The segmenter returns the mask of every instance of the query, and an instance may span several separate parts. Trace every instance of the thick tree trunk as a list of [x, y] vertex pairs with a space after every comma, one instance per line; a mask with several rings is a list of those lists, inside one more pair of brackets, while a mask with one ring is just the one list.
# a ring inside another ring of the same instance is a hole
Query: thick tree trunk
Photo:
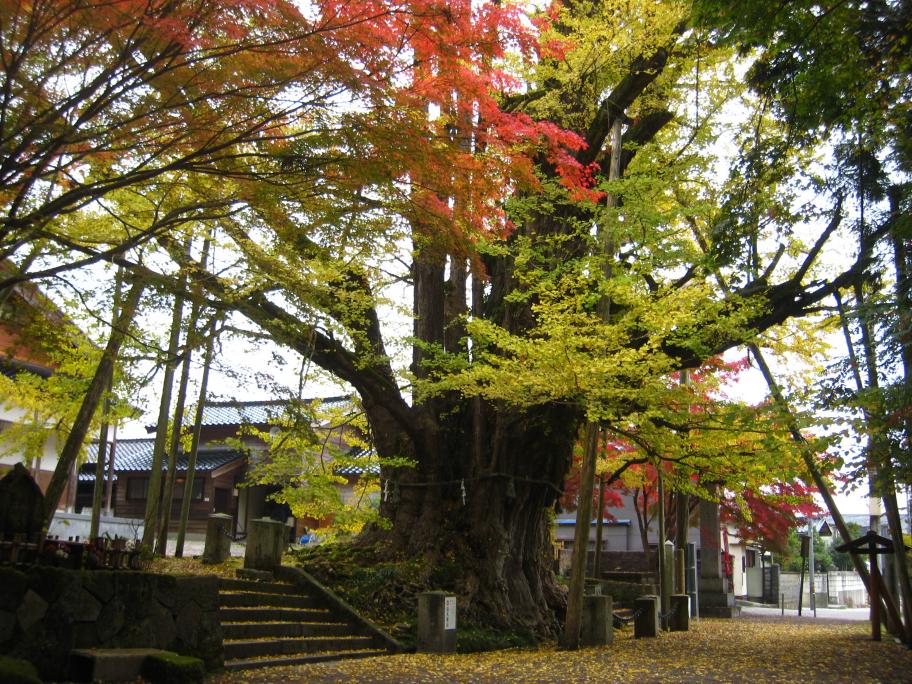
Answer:
[[476, 456], [472, 438], [472, 418], [476, 411], [475, 401], [461, 400], [445, 406], [440, 424], [424, 410], [419, 438], [415, 441], [393, 424], [383, 405], [364, 402], [380, 456], [395, 453], [417, 457], [417, 467], [384, 470], [382, 476], [388, 496], [381, 503], [381, 513], [393, 523], [391, 529], [374, 529], [364, 536], [365, 543], [381, 540], [390, 553], [427, 559], [432, 567], [453, 568], [452, 585], [444, 587], [460, 596], [460, 611], [468, 617], [499, 626], [526, 630], [540, 636], [556, 634], [566, 599], [552, 572], [551, 522], [548, 513], [558, 499], [580, 423], [579, 411], [565, 406], [551, 406], [520, 412], [484, 402], [485, 448]]

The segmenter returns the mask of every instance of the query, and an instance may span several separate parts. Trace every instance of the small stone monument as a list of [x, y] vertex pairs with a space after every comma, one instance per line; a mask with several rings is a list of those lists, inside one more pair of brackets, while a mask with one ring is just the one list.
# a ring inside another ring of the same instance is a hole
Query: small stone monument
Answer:
[[44, 511], [44, 496], [40, 488], [23, 465], [18, 462], [0, 481], [0, 540], [19, 540], [36, 544], [41, 536]]
[[259, 570], [271, 571], [280, 566], [282, 555], [285, 549], [285, 541], [286, 527], [282, 522], [266, 518], [251, 520], [249, 524], [244, 564], [244, 568]]
[[231, 534], [233, 519], [229, 514], [217, 513], [208, 517], [206, 536], [202, 562], [208, 564], [216, 564], [224, 562], [230, 556]]
[[635, 638], [654, 638], [659, 636], [659, 614], [658, 607], [659, 601], [658, 596], [652, 595], [639, 596], [634, 601], [634, 634]]
[[418, 623], [417, 648], [419, 652], [446, 653], [455, 651], [456, 645], [456, 613], [457, 601], [455, 596], [448, 595], [440, 590], [418, 594]]
[[580, 642], [582, 646], [604, 646], [613, 642], [613, 600], [611, 596], [593, 594], [584, 596]]
[[688, 631], [690, 620], [690, 596], [686, 594], [672, 594], [670, 597], [670, 613], [668, 623], [670, 631]]

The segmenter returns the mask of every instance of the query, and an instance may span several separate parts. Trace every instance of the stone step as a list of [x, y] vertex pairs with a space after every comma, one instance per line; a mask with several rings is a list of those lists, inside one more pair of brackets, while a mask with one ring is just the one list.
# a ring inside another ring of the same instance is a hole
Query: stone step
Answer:
[[269, 582], [240, 579], [222, 578], [219, 583], [220, 590], [231, 591], [250, 591], [258, 593], [263, 593], [301, 595], [302, 593], [301, 589], [291, 584], [279, 582]]
[[309, 596], [301, 595], [262, 593], [256, 593], [248, 591], [232, 592], [220, 591], [219, 596], [220, 607], [267, 607], [294, 608], [318, 608], [319, 604], [315, 599]]
[[338, 636], [351, 634], [352, 626], [339, 622], [250, 622], [228, 623], [222, 622], [222, 630], [224, 638], [236, 640], [276, 637]]
[[83, 682], [106, 681], [132, 681], [138, 678], [144, 662], [148, 656], [165, 654], [170, 652], [158, 649], [144, 648], [116, 648], [112, 649], [75, 649], [70, 652], [70, 671], [69, 676], [75, 681]]
[[326, 652], [367, 650], [373, 646], [373, 641], [370, 637], [354, 636], [329, 636], [325, 637], [290, 638], [280, 639], [246, 640], [240, 641], [224, 640], [224, 652], [226, 660], [246, 659], [267, 656], [285, 656]]
[[390, 655], [387, 651], [372, 649], [368, 650], [344, 651], [270, 658], [262, 658], [225, 660], [224, 668], [230, 671], [294, 665], [308, 664], [348, 659], [376, 657]]
[[336, 619], [329, 610], [321, 609], [281, 608], [271, 607], [222, 607], [219, 611], [221, 623], [250, 622], [342, 622]]

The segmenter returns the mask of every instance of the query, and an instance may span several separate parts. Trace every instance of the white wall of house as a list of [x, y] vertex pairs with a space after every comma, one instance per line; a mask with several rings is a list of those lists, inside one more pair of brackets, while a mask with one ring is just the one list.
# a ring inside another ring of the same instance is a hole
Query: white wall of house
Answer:
[[[606, 520], [603, 526], [603, 550], [610, 551], [642, 551], [639, 535], [633, 527], [630, 520], [618, 520], [610, 521]], [[559, 515], [555, 522], [555, 541], [566, 549], [573, 546], [575, 531], [575, 513]], [[589, 547], [594, 551], [597, 535], [597, 522], [591, 521], [589, 537]]]
[[[2, 434], [8, 423], [24, 423], [27, 419], [26, 411], [18, 407], [0, 405], [0, 465], [9, 466], [24, 462], [22, 453], [14, 449], [3, 441]], [[40, 469], [52, 473], [56, 467], [58, 456], [58, 447], [56, 437], [50, 430], [45, 441], [41, 455]]]

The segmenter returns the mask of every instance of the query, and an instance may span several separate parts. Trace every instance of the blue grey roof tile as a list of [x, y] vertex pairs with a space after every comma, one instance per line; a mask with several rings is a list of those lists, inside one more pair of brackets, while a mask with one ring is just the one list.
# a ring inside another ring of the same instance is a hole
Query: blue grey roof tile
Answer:
[[[139, 472], [151, 470], [154, 439], [149, 438], [117, 440], [115, 452], [115, 470], [121, 472]], [[209, 446], [198, 449], [196, 471], [202, 472], [215, 470], [226, 464], [246, 457], [245, 452], [226, 446]], [[82, 481], [94, 481], [94, 468], [97, 457], [97, 442], [88, 446], [87, 459], [78, 477]], [[177, 456], [176, 467], [177, 471], [187, 471], [188, 456], [181, 451]], [[167, 464], [163, 462], [162, 469], [166, 470]]]

